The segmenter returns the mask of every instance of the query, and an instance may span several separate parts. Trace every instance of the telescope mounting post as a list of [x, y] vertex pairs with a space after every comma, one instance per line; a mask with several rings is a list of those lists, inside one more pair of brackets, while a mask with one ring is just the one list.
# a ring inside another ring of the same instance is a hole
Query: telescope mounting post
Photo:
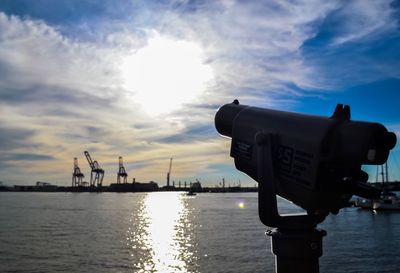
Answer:
[[312, 215], [302, 214], [280, 215], [278, 211], [276, 193], [274, 181], [273, 144], [276, 134], [270, 132], [262, 131], [256, 134], [255, 139], [258, 164], [257, 168], [258, 172], [258, 198], [259, 216], [262, 223], [273, 228], [265, 233], [272, 238], [271, 243], [271, 250], [275, 255], [276, 273], [319, 273], [319, 257], [322, 256], [322, 237], [326, 235], [326, 231], [322, 230], [316, 229], [316, 225], [324, 220], [326, 215]]

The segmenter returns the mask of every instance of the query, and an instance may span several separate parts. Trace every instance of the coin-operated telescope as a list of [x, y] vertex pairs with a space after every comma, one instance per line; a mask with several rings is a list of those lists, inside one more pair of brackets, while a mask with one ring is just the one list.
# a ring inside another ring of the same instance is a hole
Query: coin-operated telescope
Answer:
[[[350, 120], [350, 106], [338, 104], [331, 117], [314, 116], [240, 105], [236, 99], [234, 102], [221, 107], [215, 115], [215, 127], [221, 135], [232, 138], [230, 154], [234, 159], [236, 168], [250, 176], [259, 183], [259, 218], [265, 225], [277, 228], [269, 232], [272, 237], [272, 249], [277, 258], [277, 272], [319, 272], [318, 258], [322, 255], [322, 238], [326, 233], [315, 228], [317, 224], [322, 222], [329, 213], [336, 213], [348, 203], [353, 194], [367, 198], [379, 198], [380, 190], [366, 184], [369, 176], [361, 170], [361, 165], [376, 165], [385, 163], [391, 150], [396, 145], [396, 135], [378, 123], [355, 121]], [[283, 216], [278, 213], [276, 195], [283, 197], [306, 210], [307, 214]], [[295, 241], [298, 247], [292, 246]]]

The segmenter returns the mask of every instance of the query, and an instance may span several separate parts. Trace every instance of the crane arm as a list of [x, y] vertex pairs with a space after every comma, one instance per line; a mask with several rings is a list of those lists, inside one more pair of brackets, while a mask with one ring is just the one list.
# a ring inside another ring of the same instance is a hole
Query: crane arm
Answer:
[[168, 173], [171, 173], [172, 163], [173, 158], [170, 158], [170, 161]]
[[92, 160], [88, 151], [84, 151], [84, 153], [90, 166], [92, 170], [95, 169], [95, 166], [93, 161]]

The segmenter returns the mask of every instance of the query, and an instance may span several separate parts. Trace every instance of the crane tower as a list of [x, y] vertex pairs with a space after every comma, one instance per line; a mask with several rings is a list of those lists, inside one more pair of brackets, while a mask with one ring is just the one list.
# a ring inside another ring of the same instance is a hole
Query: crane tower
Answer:
[[120, 184], [121, 182], [121, 177], [123, 181], [123, 183], [127, 183], [127, 179], [128, 175], [126, 171], [124, 166], [123, 165], [123, 159], [120, 155], [119, 160], [119, 170], [117, 176], [117, 183]]
[[90, 186], [93, 187], [95, 186], [100, 187], [102, 186], [102, 182], [104, 177], [104, 170], [100, 168], [99, 163], [95, 160], [94, 162], [92, 159], [88, 151], [84, 151], [84, 153], [91, 168], [91, 173]]
[[170, 177], [172, 165], [172, 159], [173, 159], [171, 156], [170, 160], [169, 169], [167, 175], [167, 187], [171, 186], [170, 185]]
[[83, 185], [83, 182], [82, 182], [84, 175], [81, 171], [78, 164], [78, 160], [75, 156], [73, 163], [74, 161], [74, 170], [72, 176], [72, 187], [81, 186]]

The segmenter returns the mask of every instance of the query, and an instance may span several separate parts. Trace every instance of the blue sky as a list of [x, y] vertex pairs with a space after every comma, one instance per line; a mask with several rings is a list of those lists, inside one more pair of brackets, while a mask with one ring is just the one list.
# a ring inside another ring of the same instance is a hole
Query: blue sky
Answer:
[[[338, 102], [351, 105], [353, 119], [381, 122], [400, 137], [400, 1], [269, 1], [265, 3], [258, 1], [133, 1], [1, 0], [0, 8], [0, 180], [10, 184], [31, 184], [37, 181], [50, 181], [62, 185], [70, 185], [73, 157], [78, 157], [81, 168], [88, 178], [89, 169], [82, 152], [87, 149], [106, 171], [105, 184], [115, 182], [119, 156], [123, 156], [129, 177], [141, 181], [154, 180], [164, 185], [170, 157], [174, 158], [171, 180], [192, 181], [198, 179], [208, 185], [218, 184], [224, 176], [227, 183], [255, 185], [252, 180], [234, 169], [229, 153], [229, 141], [218, 136], [214, 128], [213, 117], [219, 106], [238, 98], [243, 104], [329, 116]], [[397, 145], [389, 160], [391, 178], [400, 180], [400, 153]], [[375, 180], [375, 168], [368, 168], [371, 180]]]

